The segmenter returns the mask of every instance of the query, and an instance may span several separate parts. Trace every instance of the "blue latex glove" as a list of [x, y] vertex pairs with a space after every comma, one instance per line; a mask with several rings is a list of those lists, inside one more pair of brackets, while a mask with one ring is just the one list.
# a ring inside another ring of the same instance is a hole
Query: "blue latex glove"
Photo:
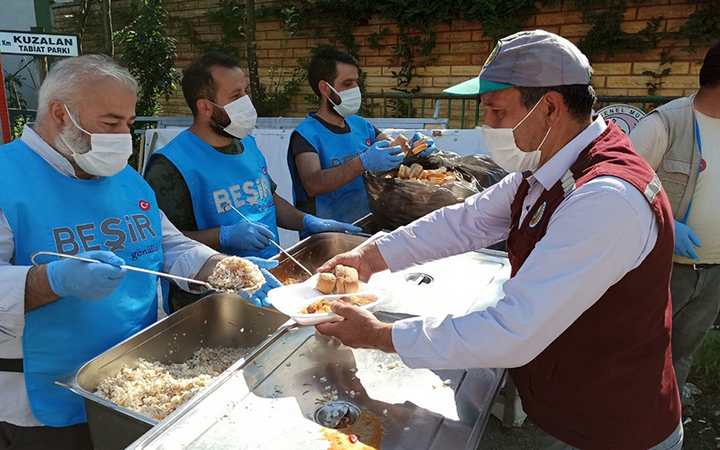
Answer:
[[251, 223], [244, 220], [241, 221], [231, 225], [221, 226], [219, 234], [220, 245], [222, 249], [229, 249], [237, 251], [258, 251], [263, 249], [270, 245], [270, 240], [275, 238], [273, 232], [261, 223]]
[[69, 259], [64, 259], [52, 262], [47, 265], [47, 275], [50, 287], [59, 297], [75, 297], [87, 300], [101, 299], [108, 296], [119, 286], [125, 275], [125, 270], [117, 266], [125, 264], [124, 260], [113, 253], [108, 251], [93, 251], [79, 254], [78, 256], [103, 261], [99, 263], [90, 263]]
[[375, 143], [366, 150], [360, 154], [360, 159], [365, 170], [372, 172], [385, 172], [397, 168], [402, 162], [404, 158], [401, 146], [390, 147], [390, 142], [382, 140]]
[[676, 255], [681, 256], [695, 260], [699, 259], [698, 258], [694, 247], [700, 247], [701, 244], [700, 240], [691, 228], [687, 225], [676, 220], [675, 223], [675, 244], [674, 251]]
[[425, 139], [425, 143], [429, 146], [417, 155], [415, 156], [427, 157], [438, 150], [435, 144], [433, 139], [417, 131], [410, 140], [409, 144], [411, 148], [415, 146], [418, 141]]
[[303, 231], [309, 234], [314, 234], [326, 232], [339, 232], [352, 234], [362, 232], [361, 228], [351, 224], [328, 219], [323, 219], [307, 214], [303, 217]]
[[267, 269], [271, 269], [277, 267], [279, 263], [277, 260], [270, 260], [254, 257], [249, 257], [244, 259], [246, 259], [254, 263], [260, 267], [262, 273], [265, 278], [265, 282], [261, 288], [252, 296], [251, 301], [255, 306], [264, 307], [272, 306], [267, 301], [267, 293], [274, 288], [281, 287], [282, 283], [270, 273]]

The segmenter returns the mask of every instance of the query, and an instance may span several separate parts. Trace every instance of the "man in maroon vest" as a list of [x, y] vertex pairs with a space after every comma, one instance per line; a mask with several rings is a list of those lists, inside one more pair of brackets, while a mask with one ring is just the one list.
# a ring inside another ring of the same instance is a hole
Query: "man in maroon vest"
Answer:
[[336, 257], [319, 270], [326, 271], [338, 264], [355, 266], [364, 280], [384, 269], [401, 270], [414, 264], [482, 248], [507, 239], [513, 277], [504, 285], [504, 297], [493, 307], [461, 316], [414, 318], [385, 325], [360, 308], [336, 304], [332, 309], [345, 320], [317, 326], [319, 332], [337, 337], [347, 345], [397, 352], [409, 367], [442, 368], [507, 367], [518, 388], [527, 415], [547, 434], [547, 449], [678, 450], [682, 445], [680, 404], [670, 351], [671, 306], [669, 288], [673, 248], [673, 220], [668, 199], [652, 169], [633, 151], [631, 143], [617, 126], [591, 117], [595, 95], [590, 84], [592, 71], [587, 59], [570, 41], [541, 30], [514, 34], [501, 40], [479, 74], [478, 85], [484, 110], [483, 138], [493, 158], [511, 173], [501, 182], [461, 204], [441, 209], [362, 248]]

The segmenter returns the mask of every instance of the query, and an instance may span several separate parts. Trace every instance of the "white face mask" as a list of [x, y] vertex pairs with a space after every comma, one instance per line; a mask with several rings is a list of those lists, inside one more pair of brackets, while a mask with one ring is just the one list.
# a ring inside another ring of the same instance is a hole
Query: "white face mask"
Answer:
[[225, 105], [224, 107], [211, 102], [215, 105], [225, 110], [230, 120], [230, 124], [223, 128], [225, 132], [237, 138], [241, 139], [249, 135], [256, 126], [257, 118], [257, 113], [248, 94]]
[[520, 149], [517, 145], [515, 139], [514, 132], [532, 113], [542, 100], [542, 97], [519, 122], [514, 128], [493, 128], [485, 126], [480, 128], [484, 135], [484, 139], [490, 153], [491, 158], [501, 167], [508, 172], [514, 172], [533, 171], [538, 168], [541, 157], [540, 149], [546, 140], [552, 128], [549, 128], [545, 136], [536, 150], [527, 152]]
[[78, 148], [77, 144], [71, 146], [63, 136], [63, 132], [57, 137], [71, 150], [73, 159], [82, 170], [91, 175], [102, 177], [112, 176], [120, 172], [127, 164], [128, 159], [132, 154], [132, 138], [130, 133], [90, 133], [80, 126], [70, 112], [66, 105], [63, 105], [71, 121], [76, 128], [90, 136], [90, 149]]
[[333, 109], [341, 116], [345, 118], [355, 114], [359, 111], [362, 101], [362, 95], [359, 86], [339, 92], [328, 83], [327, 86], [336, 94], [340, 97], [340, 103], [336, 104], [329, 96], [328, 99], [333, 105]]

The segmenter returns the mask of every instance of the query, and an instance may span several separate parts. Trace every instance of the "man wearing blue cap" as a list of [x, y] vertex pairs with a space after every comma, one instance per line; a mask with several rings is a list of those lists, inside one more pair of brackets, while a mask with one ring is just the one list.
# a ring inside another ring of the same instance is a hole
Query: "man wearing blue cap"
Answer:
[[337, 303], [332, 309], [345, 320], [316, 326], [321, 333], [338, 337], [346, 345], [396, 352], [408, 366], [441, 369], [489, 367], [508, 367], [529, 418], [547, 434], [545, 448], [598, 450], [681, 449], [682, 443], [680, 404], [670, 350], [671, 306], [669, 291], [673, 244], [672, 212], [666, 194], [653, 170], [633, 149], [628, 137], [615, 125], [591, 117], [595, 98], [588, 59], [570, 42], [554, 34], [539, 30], [518, 33], [501, 39], [481, 71], [477, 84], [484, 111], [483, 137], [493, 157], [510, 175], [494, 186], [460, 204], [441, 209], [358, 250], [338, 256], [319, 269], [326, 272], [339, 263], [357, 268], [363, 280], [382, 270], [398, 271], [415, 264], [483, 248], [507, 239], [512, 278], [504, 285], [504, 297], [493, 307], [459, 316], [412, 318], [385, 325], [362, 309]]

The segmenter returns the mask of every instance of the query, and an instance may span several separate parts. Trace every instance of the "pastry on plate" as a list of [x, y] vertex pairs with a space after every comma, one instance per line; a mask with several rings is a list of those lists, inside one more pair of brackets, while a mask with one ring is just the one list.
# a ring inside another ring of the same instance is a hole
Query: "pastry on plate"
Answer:
[[336, 276], [332, 273], [320, 273], [316, 285], [316, 289], [324, 294], [330, 294], [334, 292], [336, 285]]
[[334, 293], [337, 294], [349, 294], [359, 292], [359, 278], [357, 270], [355, 268], [341, 265], [337, 265], [334, 270], [334, 272], [336, 279], [336, 283]]

